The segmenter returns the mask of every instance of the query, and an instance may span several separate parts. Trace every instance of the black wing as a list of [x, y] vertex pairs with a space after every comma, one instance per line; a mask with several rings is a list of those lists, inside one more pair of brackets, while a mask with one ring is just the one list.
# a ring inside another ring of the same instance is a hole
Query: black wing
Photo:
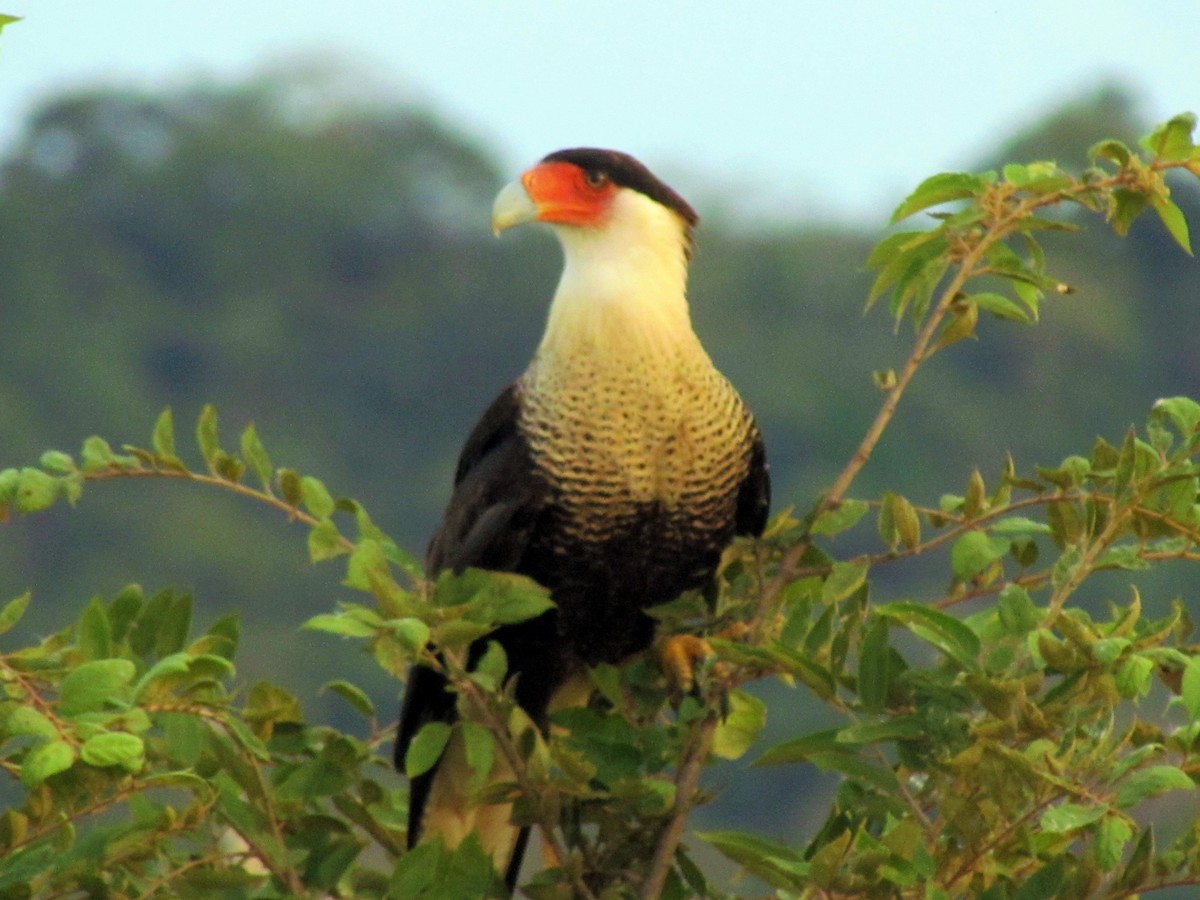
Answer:
[[518, 567], [542, 503], [543, 492], [535, 475], [527, 443], [518, 430], [520, 399], [519, 388], [512, 384], [493, 402], [471, 433], [461, 453], [456, 471], [454, 489], [441, 522], [430, 543], [426, 557], [427, 571], [432, 575], [446, 569], [459, 572], [470, 566], [498, 571], [512, 571]]
[[756, 427], [753, 433], [753, 444], [748, 474], [739, 489], [735, 519], [735, 535], [757, 537], [762, 534], [768, 518], [770, 501], [770, 474], [761, 433]]
[[[430, 576], [447, 569], [458, 572], [470, 567], [509, 572], [518, 568], [543, 503], [543, 492], [533, 470], [528, 446], [518, 429], [520, 398], [518, 386], [512, 384], [490, 405], [468, 438], [458, 462], [453, 492], [441, 523], [431, 540], [425, 560]], [[455, 697], [445, 689], [445, 678], [427, 667], [413, 667], [402, 706], [394, 758], [396, 766], [401, 771], [409, 744], [423, 725], [432, 721], [455, 721]], [[411, 781], [408, 838], [410, 846], [416, 843], [428, 796], [437, 767]]]

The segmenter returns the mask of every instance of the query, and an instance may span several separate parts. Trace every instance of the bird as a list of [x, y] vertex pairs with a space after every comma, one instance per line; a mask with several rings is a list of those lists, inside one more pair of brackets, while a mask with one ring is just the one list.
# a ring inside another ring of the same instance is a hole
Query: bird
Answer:
[[[430, 574], [475, 568], [526, 575], [548, 590], [554, 608], [528, 621], [502, 626], [472, 646], [468, 663], [477, 662], [490, 640], [504, 648], [515, 701], [545, 733], [550, 713], [576, 694], [589, 666], [625, 661], [652, 646], [655, 622], [644, 610], [711, 582], [724, 549], [738, 536], [760, 536], [767, 520], [771, 485], [762, 434], [747, 405], [711, 360], [692, 327], [686, 284], [698, 217], [690, 205], [633, 156], [614, 150], [582, 147], [552, 152], [500, 191], [491, 210], [494, 234], [534, 221], [548, 225], [562, 246], [563, 266], [540, 343], [525, 372], [499, 394], [470, 433], [458, 460], [451, 497], [428, 547], [425, 566]], [[475, 832], [511, 891], [517, 880], [529, 829], [510, 824], [511, 804], [473, 805], [463, 745], [452, 737], [437, 765], [410, 781], [408, 843], [439, 837], [451, 848]], [[442, 674], [418, 663], [411, 669], [398, 725], [394, 764], [400, 769], [415, 735], [427, 722], [457, 722], [456, 699]], [[491, 780], [512, 780], [512, 771], [498, 764]]]

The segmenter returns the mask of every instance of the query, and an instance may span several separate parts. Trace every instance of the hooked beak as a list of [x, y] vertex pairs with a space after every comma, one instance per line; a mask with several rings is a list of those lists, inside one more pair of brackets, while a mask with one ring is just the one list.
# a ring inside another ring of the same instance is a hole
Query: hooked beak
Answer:
[[506, 185], [496, 197], [493, 206], [491, 223], [493, 234], [499, 236], [504, 229], [534, 221], [538, 216], [539, 209], [530, 196], [521, 180], [516, 180]]

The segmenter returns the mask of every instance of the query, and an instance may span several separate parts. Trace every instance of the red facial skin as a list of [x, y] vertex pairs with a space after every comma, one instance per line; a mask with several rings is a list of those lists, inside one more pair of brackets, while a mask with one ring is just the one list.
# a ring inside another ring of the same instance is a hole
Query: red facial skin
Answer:
[[589, 173], [572, 163], [556, 161], [538, 164], [522, 175], [521, 182], [538, 210], [537, 219], [543, 222], [584, 227], [600, 227], [606, 221], [612, 200], [619, 188], [603, 173]]

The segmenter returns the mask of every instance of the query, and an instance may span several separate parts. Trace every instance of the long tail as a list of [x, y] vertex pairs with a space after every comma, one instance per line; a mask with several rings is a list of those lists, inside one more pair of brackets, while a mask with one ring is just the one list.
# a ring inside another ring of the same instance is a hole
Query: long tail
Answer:
[[[410, 799], [410, 847], [414, 842], [438, 836], [447, 848], [457, 847], [469, 834], [474, 833], [492, 858], [497, 871], [505, 872], [505, 879], [510, 889], [514, 888], [518, 877], [529, 829], [511, 825], [512, 806], [509, 802], [478, 804], [470, 787], [473, 773], [467, 761], [465, 747], [460, 732], [456, 731], [452, 736], [440, 760], [430, 774], [422, 808], [415, 813]], [[484, 785], [484, 791], [489, 785], [513, 780], [513, 772], [505, 760], [497, 759]], [[414, 815], [417, 826], [414, 831]]]
[[[472, 774], [461, 733], [456, 729], [436, 765], [410, 782], [408, 844], [410, 849], [421, 841], [440, 836], [447, 849], [456, 847], [474, 831], [499, 872], [504, 872], [509, 890], [515, 889], [529, 836], [529, 828], [511, 825], [512, 803], [477, 804], [478, 791], [471, 791]], [[404, 771], [404, 759], [412, 739], [425, 723], [436, 720], [452, 724], [458, 719], [454, 695], [447, 690], [444, 677], [431, 669], [417, 665], [411, 671], [401, 713], [394, 760], [398, 770]], [[593, 688], [585, 672], [577, 671], [548, 685], [526, 685], [524, 696], [519, 683], [516, 697], [537, 727], [545, 733], [549, 716], [560, 709], [585, 705]], [[505, 759], [497, 757], [482, 788], [514, 780], [514, 773]]]
[[[471, 832], [476, 834], [499, 872], [505, 872], [505, 880], [510, 890], [515, 889], [528, 839], [529, 827], [519, 828], [511, 824], [512, 803], [477, 804], [471, 786], [473, 775], [460, 732], [456, 730], [435, 766], [411, 780], [408, 819], [408, 845], [410, 849], [422, 841], [440, 837], [447, 849], [455, 849]], [[405, 755], [412, 740], [423, 725], [434, 720], [453, 724], [457, 719], [453, 695], [446, 690], [445, 678], [431, 669], [419, 666], [412, 669], [401, 715], [394, 759], [397, 769], [403, 772]], [[484, 791], [490, 785], [513, 780], [513, 771], [503, 759], [497, 759], [483, 786]]]

